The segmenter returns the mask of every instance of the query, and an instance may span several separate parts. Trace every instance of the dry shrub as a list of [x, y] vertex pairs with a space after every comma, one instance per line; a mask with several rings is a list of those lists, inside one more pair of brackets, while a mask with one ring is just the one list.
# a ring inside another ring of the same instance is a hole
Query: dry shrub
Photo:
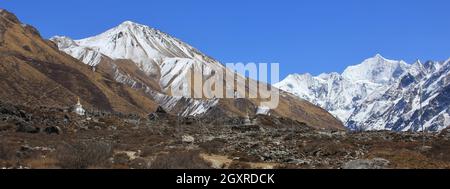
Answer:
[[44, 169], [57, 168], [57, 165], [58, 161], [52, 158], [43, 158], [39, 159], [33, 159], [29, 160], [26, 162], [27, 166], [32, 168], [35, 169]]
[[291, 164], [280, 164], [274, 167], [275, 171], [277, 169], [298, 169], [305, 168], [299, 165]]
[[227, 142], [225, 139], [213, 139], [213, 140], [201, 143], [199, 146], [200, 148], [204, 149], [207, 153], [211, 154], [215, 154], [218, 153], [223, 149]]
[[154, 161], [152, 163], [150, 167], [152, 169], [210, 169], [210, 163], [206, 161], [200, 157], [200, 153], [197, 151], [173, 151], [166, 154], [162, 154], [158, 155]]
[[129, 156], [125, 153], [117, 153], [119, 154], [115, 154], [113, 157], [114, 164], [120, 164], [124, 165], [128, 164], [130, 160]]
[[142, 153], [141, 156], [144, 157], [154, 156], [154, 155], [159, 153], [164, 150], [164, 146], [146, 146], [142, 149]]
[[304, 146], [302, 145], [300, 146], [298, 152], [299, 152], [308, 156], [325, 157], [342, 157], [351, 154], [351, 152], [355, 150], [355, 147], [350, 144], [342, 143], [335, 143], [328, 141], [314, 141]]
[[5, 131], [14, 130], [15, 128], [15, 126], [11, 124], [5, 123], [0, 123], [0, 132]]
[[15, 150], [6, 143], [2, 141], [0, 141], [1, 142], [0, 147], [0, 160], [11, 160], [14, 156], [16, 152], [15, 151]]
[[84, 141], [85, 142], [77, 142], [73, 144], [65, 144], [60, 147], [57, 152], [56, 157], [58, 161], [58, 165], [63, 168], [70, 169], [85, 169], [91, 167], [97, 167], [106, 166], [108, 163], [108, 159], [113, 156], [113, 152], [112, 145], [104, 142]]
[[251, 169], [252, 167], [249, 163], [240, 161], [232, 161], [228, 168], [231, 169]]
[[390, 161], [390, 165], [392, 168], [405, 169], [409, 169], [442, 168], [449, 168], [450, 164], [446, 162], [443, 162], [437, 159], [432, 159], [428, 158], [424, 155], [419, 152], [405, 149], [389, 148], [379, 149], [373, 150], [368, 154], [368, 158], [373, 158], [378, 157], [386, 159]]
[[432, 143], [430, 152], [427, 153], [428, 156], [433, 159], [436, 159], [450, 163], [450, 142], [446, 140], [439, 140], [441, 141], [436, 141]]
[[239, 161], [244, 162], [257, 162], [261, 160], [259, 157], [260, 156], [255, 155], [251, 155], [241, 151], [234, 151], [236, 152], [232, 152], [228, 155], [232, 157], [238, 157], [239, 159]]

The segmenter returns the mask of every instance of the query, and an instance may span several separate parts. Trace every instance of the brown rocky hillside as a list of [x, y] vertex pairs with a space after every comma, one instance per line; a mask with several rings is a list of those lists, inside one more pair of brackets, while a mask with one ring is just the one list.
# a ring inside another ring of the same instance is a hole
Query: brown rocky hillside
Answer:
[[[145, 89], [150, 89], [155, 92], [161, 92], [159, 81], [148, 77], [143, 73], [129, 60], [113, 60], [105, 56], [95, 71], [89, 66], [59, 50], [53, 42], [43, 39], [35, 28], [21, 23], [14, 14], [4, 10], [0, 14], [0, 89], [0, 97], [3, 101], [15, 104], [20, 104], [28, 106], [44, 106], [67, 107], [76, 103], [77, 96], [81, 98], [83, 105], [89, 109], [130, 113], [145, 115], [153, 111], [159, 106], [152, 95]], [[281, 94], [280, 106], [270, 114], [274, 116], [291, 119], [296, 121], [301, 125], [305, 124], [315, 128], [327, 128], [344, 129], [342, 123], [324, 110], [310, 103], [288, 94]], [[223, 99], [203, 117], [209, 117], [209, 120], [221, 120], [218, 118], [241, 118], [248, 115], [254, 118], [259, 103], [257, 99]], [[137, 82], [134, 86], [123, 82], [117, 82], [112, 67], [112, 63], [120, 70], [121, 74], [125, 74]], [[175, 115], [186, 108], [186, 103], [192, 103], [188, 100], [177, 101], [176, 109], [170, 112]]]
[[115, 82], [108, 74], [101, 71], [93, 72], [89, 66], [87, 66], [70, 56], [60, 52], [55, 45], [51, 42], [42, 38], [37, 30], [31, 26], [23, 24], [19, 21], [15, 15], [4, 10], [0, 14], [0, 86], [3, 90], [0, 91], [0, 98], [8, 102], [30, 105], [63, 106], [70, 106], [74, 104], [78, 95], [82, 100], [83, 104], [88, 107], [108, 111], [132, 112], [145, 113], [153, 110], [158, 106], [151, 100], [142, 93], [127, 86]]

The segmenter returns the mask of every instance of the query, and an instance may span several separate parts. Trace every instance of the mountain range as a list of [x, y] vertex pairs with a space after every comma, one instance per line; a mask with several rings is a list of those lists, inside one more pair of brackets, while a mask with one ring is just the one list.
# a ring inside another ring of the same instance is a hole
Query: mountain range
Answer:
[[379, 54], [367, 59], [360, 64], [350, 66], [342, 73], [326, 73], [315, 76], [308, 74], [292, 74], [274, 86], [298, 96], [315, 104], [327, 110], [342, 121], [346, 127], [352, 130], [382, 130], [405, 131], [421, 131], [423, 126], [424, 130], [439, 131], [450, 125], [450, 84], [450, 60], [444, 61], [430, 61], [423, 63], [418, 61], [413, 64], [409, 64], [404, 61], [390, 60], [385, 58]]
[[[269, 110], [260, 104], [265, 99], [257, 98], [248, 98], [244, 95], [238, 95], [231, 99], [219, 99], [189, 98], [182, 95], [174, 95], [170, 89], [175, 88], [181, 89], [185, 95], [193, 92], [190, 86], [184, 85], [182, 81], [187, 77], [187, 70], [203, 69], [202, 75], [193, 76], [204, 80], [213, 77], [215, 69], [226, 69], [222, 64], [191, 46], [165, 33], [147, 26], [127, 21], [101, 34], [84, 39], [74, 40], [68, 37], [56, 36], [49, 40], [43, 39], [36, 28], [20, 22], [15, 15], [5, 10], [0, 10], [0, 17], [0, 87], [4, 90], [0, 91], [0, 99], [11, 103], [32, 106], [46, 106], [65, 107], [74, 105], [78, 96], [83, 104], [87, 109], [128, 113], [144, 115], [162, 108], [169, 113], [177, 116], [201, 118], [206, 121], [222, 123], [231, 120], [260, 116], [266, 116], [279, 119], [287, 119], [316, 128], [325, 128], [344, 129], [341, 122], [323, 109], [289, 93], [281, 92], [279, 107]], [[245, 82], [236, 85], [243, 85], [251, 80], [239, 75]]]
[[[211, 99], [186, 97], [196, 92], [183, 81], [190, 77], [189, 70], [202, 70], [202, 74], [192, 76], [203, 81], [213, 78], [216, 70], [228, 70], [220, 62], [178, 39], [156, 29], [130, 21], [126, 21], [100, 34], [88, 38], [75, 40], [65, 36], [55, 36], [49, 40], [43, 39], [36, 28], [20, 22], [14, 14], [2, 9], [0, 13], [0, 88], [0, 97], [3, 101], [30, 106], [71, 106], [80, 98], [84, 106], [88, 109], [145, 115], [161, 107], [171, 114], [184, 117], [196, 117], [212, 122], [224, 122], [232, 120], [260, 116], [288, 119], [317, 128], [347, 129], [360, 131], [373, 130], [419, 131], [423, 128], [430, 131], [440, 131], [450, 125], [450, 85], [450, 60], [408, 63], [404, 61], [390, 60], [378, 54], [365, 60], [361, 64], [350, 66], [341, 73], [326, 73], [315, 76], [308, 74], [293, 74], [273, 86], [282, 89], [278, 108], [269, 109], [260, 103], [267, 99], [257, 98], [249, 98], [244, 94], [236, 94], [236, 88], [223, 88], [235, 94], [235, 98], [229, 99], [215, 98]], [[244, 82], [235, 81], [237, 87], [255, 81], [238, 74], [237, 78], [242, 78]], [[180, 96], [171, 90], [175, 88], [183, 92]]]

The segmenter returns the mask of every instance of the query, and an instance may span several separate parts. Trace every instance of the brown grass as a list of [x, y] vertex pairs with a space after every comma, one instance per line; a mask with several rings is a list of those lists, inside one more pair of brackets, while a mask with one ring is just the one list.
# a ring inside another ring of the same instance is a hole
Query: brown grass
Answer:
[[10, 160], [14, 157], [15, 151], [14, 149], [5, 143], [6, 142], [1, 141], [0, 148], [0, 160]]
[[419, 169], [442, 168], [450, 168], [450, 164], [438, 160], [430, 159], [418, 152], [410, 150], [404, 149], [394, 149], [386, 148], [384, 149], [379, 149], [371, 152], [368, 158], [373, 158], [377, 157], [386, 159], [390, 161], [390, 165], [392, 168], [403, 169]]
[[56, 159], [52, 158], [43, 158], [39, 159], [32, 159], [27, 162], [26, 163], [27, 166], [33, 169], [42, 169], [59, 168], [58, 166], [58, 162]]
[[227, 141], [223, 139], [213, 139], [213, 140], [201, 143], [199, 146], [201, 148], [205, 150], [207, 154], [208, 153], [211, 154], [215, 154], [220, 152], [222, 148], [224, 148], [227, 143]]
[[228, 168], [231, 169], [250, 169], [252, 168], [251, 164], [244, 162], [238, 161], [235, 161], [231, 162], [231, 163]]
[[112, 145], [107, 143], [101, 142], [79, 142], [72, 144], [65, 144], [59, 147], [57, 151], [56, 157], [58, 161], [58, 165], [62, 168], [73, 169], [85, 169], [90, 167], [94, 167], [105, 166], [108, 164], [108, 159], [112, 156], [113, 152]]
[[205, 160], [200, 157], [200, 153], [197, 151], [174, 151], [166, 154], [162, 154], [157, 156], [155, 160], [152, 163], [150, 167], [152, 169], [209, 169], [211, 168], [210, 163], [205, 161]]

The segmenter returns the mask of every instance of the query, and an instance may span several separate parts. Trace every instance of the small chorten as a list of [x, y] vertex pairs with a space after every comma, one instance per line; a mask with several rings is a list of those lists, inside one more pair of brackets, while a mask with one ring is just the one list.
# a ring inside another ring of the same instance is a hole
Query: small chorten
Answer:
[[247, 114], [245, 118], [244, 119], [244, 125], [251, 125], [252, 123], [252, 122], [248, 114]]
[[79, 115], [82, 116], [86, 115], [85, 114], [85, 111], [82, 106], [80, 100], [79, 96], [78, 98], [77, 96], [77, 103], [74, 108], [74, 112]]

